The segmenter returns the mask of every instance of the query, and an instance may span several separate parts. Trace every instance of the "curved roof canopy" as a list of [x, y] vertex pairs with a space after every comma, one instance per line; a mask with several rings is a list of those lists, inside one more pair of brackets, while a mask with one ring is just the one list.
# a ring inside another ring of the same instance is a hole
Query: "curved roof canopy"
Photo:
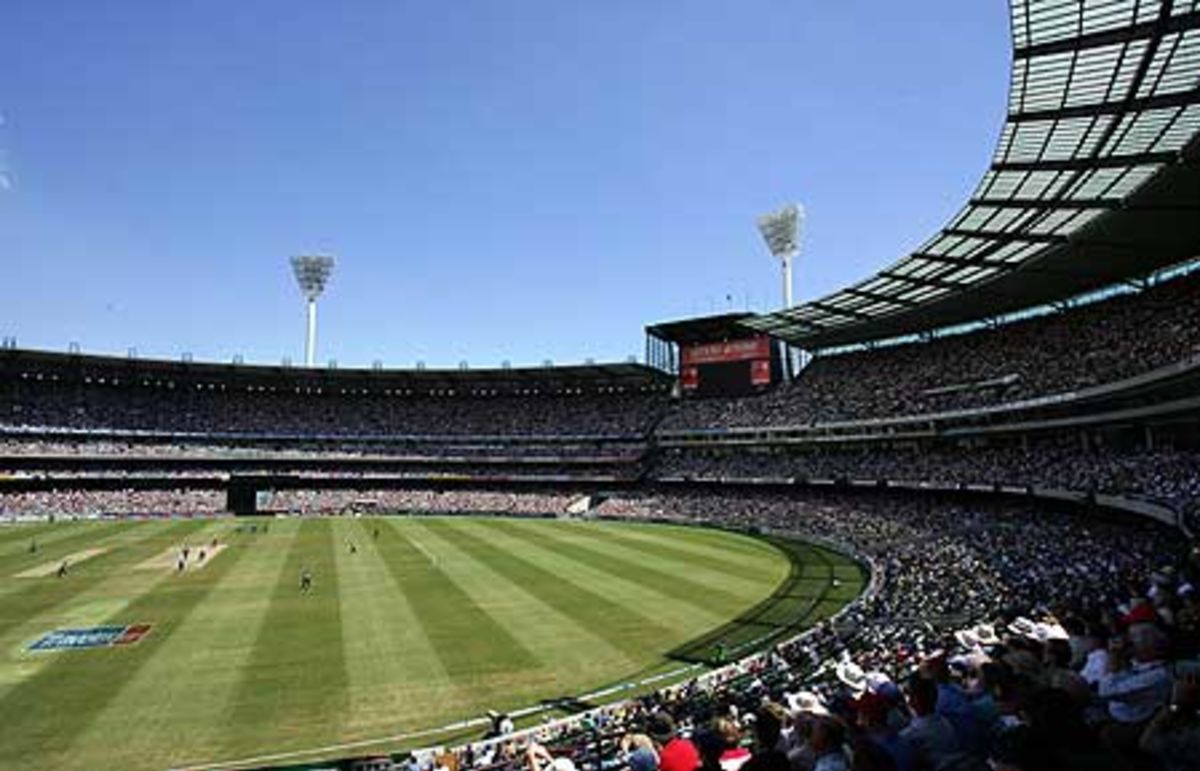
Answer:
[[1008, 113], [992, 162], [971, 199], [946, 227], [915, 251], [873, 277], [816, 301], [743, 322], [805, 348], [819, 348], [897, 336], [985, 318], [1057, 300], [1115, 283], [1200, 254], [1200, 0], [1011, 0], [1013, 57]]

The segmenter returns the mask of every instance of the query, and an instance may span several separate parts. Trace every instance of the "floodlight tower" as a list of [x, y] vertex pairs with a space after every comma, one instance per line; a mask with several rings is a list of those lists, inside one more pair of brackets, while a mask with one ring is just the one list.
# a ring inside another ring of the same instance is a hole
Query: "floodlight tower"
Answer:
[[[783, 299], [783, 310], [789, 310], [793, 304], [792, 275], [794, 261], [800, 255], [805, 213], [803, 206], [794, 203], [786, 205], [777, 211], [757, 217], [757, 226], [772, 255], [781, 261], [782, 269]], [[785, 379], [790, 378], [791, 372], [791, 348], [785, 342], [783, 346], [784, 374]]]
[[303, 256], [293, 256], [290, 261], [297, 282], [307, 301], [307, 328], [305, 352], [306, 367], [315, 367], [316, 329], [316, 302], [324, 290], [334, 265], [334, 257], [321, 255], [307, 255]]

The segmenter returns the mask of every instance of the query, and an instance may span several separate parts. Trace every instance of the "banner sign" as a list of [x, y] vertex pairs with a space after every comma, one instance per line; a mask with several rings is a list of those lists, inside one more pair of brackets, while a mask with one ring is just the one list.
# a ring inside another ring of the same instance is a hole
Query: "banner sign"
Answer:
[[45, 635], [29, 646], [28, 650], [37, 651], [98, 648], [131, 644], [136, 643], [148, 634], [151, 628], [151, 624], [136, 624], [132, 625], [111, 625], [74, 629], [56, 630]]
[[758, 359], [750, 362], [751, 372], [751, 383], [756, 386], [769, 385], [771, 381], [770, 361], [766, 359]]
[[756, 337], [723, 342], [700, 344], [684, 347], [681, 352], [681, 365], [685, 367], [703, 364], [739, 361], [770, 358], [770, 338], [764, 335]]

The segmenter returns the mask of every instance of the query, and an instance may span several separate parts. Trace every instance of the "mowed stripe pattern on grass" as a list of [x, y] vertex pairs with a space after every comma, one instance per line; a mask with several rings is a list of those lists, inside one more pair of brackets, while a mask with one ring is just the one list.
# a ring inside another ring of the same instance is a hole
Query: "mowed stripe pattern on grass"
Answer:
[[[369, 520], [272, 520], [268, 532], [234, 533], [237, 522], [65, 525], [38, 529], [40, 560], [98, 545], [108, 548], [67, 579], [22, 579], [23, 589], [0, 588], [0, 768], [81, 767], [158, 768], [241, 758], [429, 728], [493, 709], [511, 709], [547, 698], [567, 696], [665, 665], [664, 653], [727, 622], [769, 596], [789, 573], [790, 563], [777, 549], [754, 538], [688, 528], [489, 519], [395, 517]], [[67, 622], [84, 624], [149, 622], [156, 625], [149, 638], [128, 648], [37, 653], [25, 649], [32, 639]], [[230, 545], [204, 570], [179, 575], [135, 569], [141, 562], [184, 540], [199, 543], [215, 535]], [[19, 571], [33, 561], [20, 551], [27, 539], [7, 534], [0, 544], [0, 571]], [[314, 575], [314, 591], [302, 595], [297, 584], [305, 567]]]
[[[120, 574], [93, 577], [100, 585], [87, 585], [81, 576], [74, 584], [81, 600], [101, 593], [114, 599], [119, 606], [98, 602], [96, 608], [115, 608], [111, 615], [93, 617], [84, 622], [91, 625], [154, 622], [153, 633], [135, 646], [62, 653], [27, 652], [23, 655], [36, 658], [36, 666], [28, 677], [16, 683], [0, 697], [0, 767], [70, 768], [78, 764], [69, 750], [70, 744], [92, 721], [117, 696], [121, 685], [136, 674], [170, 637], [178, 621], [204, 599], [211, 582], [171, 583], [166, 573], [136, 585]], [[160, 549], [162, 543], [194, 533], [201, 524], [189, 522], [166, 527], [129, 549], [140, 557], [149, 549]], [[55, 588], [64, 585], [65, 580], [49, 577], [42, 580], [55, 582]], [[66, 598], [60, 605], [73, 602]]]

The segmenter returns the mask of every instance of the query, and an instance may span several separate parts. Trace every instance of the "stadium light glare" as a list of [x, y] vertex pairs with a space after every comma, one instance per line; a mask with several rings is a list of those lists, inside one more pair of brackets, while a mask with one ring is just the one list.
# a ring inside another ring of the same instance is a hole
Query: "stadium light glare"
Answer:
[[307, 327], [305, 351], [306, 366], [310, 368], [315, 367], [316, 325], [316, 302], [323, 292], [334, 267], [334, 258], [326, 255], [303, 255], [292, 257], [290, 261], [296, 280], [307, 302]]

